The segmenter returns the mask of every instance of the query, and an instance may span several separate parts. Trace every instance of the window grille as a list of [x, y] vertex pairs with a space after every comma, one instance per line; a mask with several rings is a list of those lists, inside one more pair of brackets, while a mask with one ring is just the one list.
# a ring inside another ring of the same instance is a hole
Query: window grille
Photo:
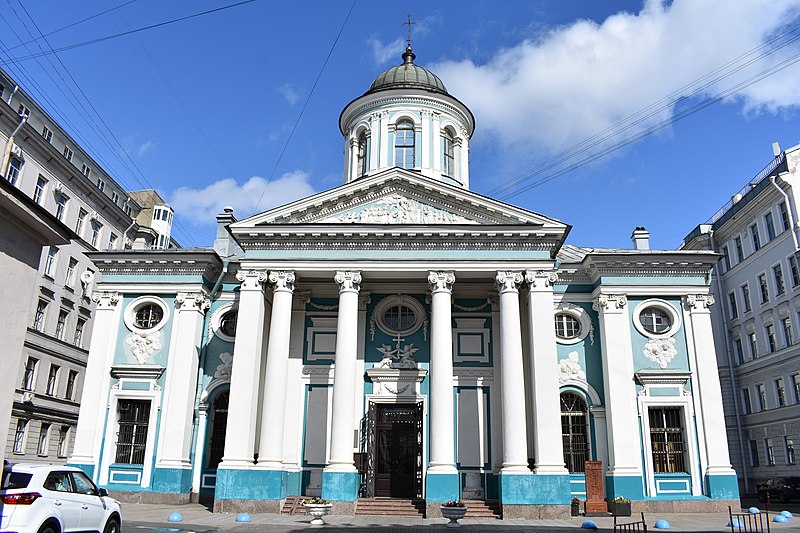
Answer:
[[589, 458], [588, 433], [588, 409], [585, 401], [577, 394], [568, 392], [560, 394], [562, 435], [564, 459], [567, 469], [572, 473], [581, 473], [585, 471], [585, 463]]
[[117, 446], [115, 463], [124, 464], [144, 464], [144, 457], [147, 438], [150, 409], [150, 402], [145, 400], [120, 400], [118, 407], [118, 421]]
[[650, 436], [652, 449], [653, 469], [655, 473], [667, 473], [688, 472], [685, 462], [685, 450], [684, 433], [682, 425], [681, 407], [650, 407], [649, 412]]

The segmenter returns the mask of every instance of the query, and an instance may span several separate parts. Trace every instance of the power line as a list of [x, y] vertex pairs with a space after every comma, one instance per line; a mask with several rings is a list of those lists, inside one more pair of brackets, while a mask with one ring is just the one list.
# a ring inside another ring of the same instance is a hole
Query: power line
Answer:
[[89, 45], [136, 33], [155, 28], [164, 26], [221, 11], [237, 7], [257, 1], [258, 0], [244, 0], [236, 3], [205, 11], [173, 19], [127, 31], [73, 44], [50, 50], [19, 57], [6, 59], [0, 62], [3, 66], [24, 61], [45, 55], [56, 54], [60, 52], [70, 50]]
[[273, 178], [282, 159], [303, 115], [309, 102], [329, 60], [351, 15], [358, 0], [353, 0], [350, 8], [328, 53], [309, 93], [291, 130], [275, 164], [264, 186], [264, 188], [255, 206], [254, 214], [256, 213], [269, 184]]

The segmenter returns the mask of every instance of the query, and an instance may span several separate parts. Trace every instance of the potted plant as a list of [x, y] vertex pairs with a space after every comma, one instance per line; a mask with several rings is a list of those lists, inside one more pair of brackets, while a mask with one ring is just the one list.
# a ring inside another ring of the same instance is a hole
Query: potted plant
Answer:
[[609, 502], [609, 509], [613, 515], [618, 516], [631, 516], [631, 500], [622, 496], [616, 496], [613, 500]]
[[458, 520], [463, 518], [465, 516], [467, 509], [464, 503], [458, 500], [444, 502], [440, 507], [443, 517], [449, 519], [449, 522], [445, 525], [448, 527], [460, 527]]
[[308, 513], [312, 518], [311, 525], [324, 525], [324, 520], [321, 518], [329, 514], [332, 506], [327, 500], [321, 498], [316, 497], [308, 499], [304, 499], [302, 503]]
[[578, 497], [573, 497], [571, 500], [571, 516], [579, 516], [580, 512], [580, 505], [581, 501]]

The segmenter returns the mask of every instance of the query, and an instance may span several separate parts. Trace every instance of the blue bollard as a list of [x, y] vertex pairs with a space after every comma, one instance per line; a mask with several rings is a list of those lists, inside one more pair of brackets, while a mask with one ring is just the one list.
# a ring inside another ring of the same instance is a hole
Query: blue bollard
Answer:
[[780, 513], [780, 515], [785, 517], [788, 518], [792, 518], [793, 516], [794, 515], [790, 512], [786, 510], [785, 510]]
[[180, 513], [176, 512], [172, 512], [167, 519], [168, 522], [180, 522], [183, 520], [183, 516]]
[[741, 521], [737, 519], [733, 519], [733, 520], [728, 522], [727, 527], [732, 527], [738, 529], [744, 528], [743, 527], [743, 525]]
[[748, 513], [755, 514], [760, 514], [761, 512], [759, 508], [755, 507], [751, 507], [748, 509]]
[[654, 527], [660, 529], [669, 529], [670, 525], [668, 521], [661, 519], [656, 522]]
[[251, 518], [249, 514], [245, 513], [241, 513], [237, 515], [235, 520], [236, 522], [247, 523], [251, 522]]
[[788, 518], [779, 514], [774, 517], [772, 521], [778, 523], [786, 523], [788, 522]]

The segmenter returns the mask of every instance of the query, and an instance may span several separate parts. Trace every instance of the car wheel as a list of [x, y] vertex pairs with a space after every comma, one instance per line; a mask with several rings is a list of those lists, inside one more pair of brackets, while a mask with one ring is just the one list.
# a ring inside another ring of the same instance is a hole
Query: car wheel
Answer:
[[120, 533], [120, 525], [118, 519], [112, 518], [108, 520], [104, 529], [104, 533]]
[[38, 533], [60, 533], [60, 529], [59, 526], [51, 521], [44, 524], [38, 531]]

